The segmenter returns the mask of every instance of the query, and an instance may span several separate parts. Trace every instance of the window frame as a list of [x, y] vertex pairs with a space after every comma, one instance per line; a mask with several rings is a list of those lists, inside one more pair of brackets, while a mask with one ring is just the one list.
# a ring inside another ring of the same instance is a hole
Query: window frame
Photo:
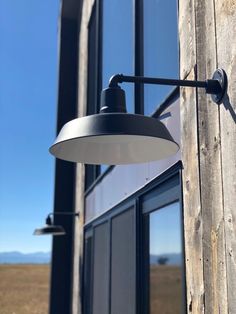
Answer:
[[[143, 193], [139, 195], [138, 199], [139, 217], [137, 221], [137, 230], [139, 230], [139, 234], [137, 234], [139, 244], [137, 248], [137, 261], [136, 259], [138, 273], [137, 274], [137, 280], [136, 295], [138, 304], [137, 305], [137, 314], [150, 314], [149, 307], [150, 298], [149, 291], [149, 214], [166, 206], [179, 201], [179, 203], [181, 214], [181, 237], [183, 260], [182, 270], [183, 288], [183, 293], [184, 299], [182, 300], [184, 313], [187, 313], [186, 303], [187, 305], [186, 292], [186, 273], [185, 256], [184, 225], [183, 206], [182, 183], [182, 162], [180, 160], [166, 171], [151, 182], [149, 189], [145, 189]], [[155, 201], [155, 205], [150, 206], [150, 204], [144, 204], [144, 199], [150, 197], [151, 199], [151, 194], [157, 194], [159, 190], [163, 193], [156, 195]], [[178, 180], [178, 184], [173, 184], [174, 180]], [[162, 201], [164, 197], [166, 201]], [[175, 92], [178, 92], [177, 88]], [[172, 194], [170, 191], [171, 188]]]
[[[101, 48], [102, 38], [102, 21], [101, 17], [102, 7], [102, 0], [95, 0], [91, 12], [89, 21], [87, 26], [88, 32], [88, 62], [87, 91], [87, 100], [86, 115], [96, 114], [99, 110], [99, 90], [101, 90], [102, 82], [102, 76], [101, 72], [102, 66], [102, 52]], [[100, 166], [96, 165], [85, 165], [85, 191], [89, 188], [100, 174]], [[90, 63], [91, 55], [96, 57], [91, 61], [95, 63], [93, 70]], [[91, 107], [90, 101], [88, 101], [92, 92], [92, 98], [95, 100]], [[94, 91], [90, 89], [90, 80], [93, 80]], [[95, 29], [91, 35], [91, 31], [92, 23]], [[91, 39], [92, 34], [95, 38]]]
[[[186, 273], [185, 256], [184, 225], [183, 205], [182, 186], [182, 166], [178, 169], [178, 173], [174, 174], [169, 176], [167, 170], [165, 179], [158, 185], [154, 188], [150, 190], [145, 194], [141, 197], [149, 197], [151, 201], [144, 203], [144, 198], [141, 202], [143, 206], [141, 209], [142, 220], [141, 223], [142, 235], [140, 252], [144, 252], [142, 258], [143, 258], [143, 262], [140, 281], [141, 285], [139, 291], [142, 286], [144, 293], [138, 297], [143, 298], [142, 309], [140, 313], [146, 314], [150, 314], [150, 283], [149, 244], [150, 243], [149, 234], [150, 229], [149, 226], [149, 215], [152, 213], [162, 209], [167, 206], [177, 202], [179, 203], [181, 220], [181, 224], [180, 228], [181, 232], [182, 257], [183, 261], [182, 266], [183, 291], [183, 295], [182, 306], [184, 313], [187, 313], [187, 309], [186, 306], [187, 302], [186, 289]], [[152, 193], [156, 194], [156, 197], [151, 197]], [[178, 184], [176, 184], [176, 180], [178, 180]]]

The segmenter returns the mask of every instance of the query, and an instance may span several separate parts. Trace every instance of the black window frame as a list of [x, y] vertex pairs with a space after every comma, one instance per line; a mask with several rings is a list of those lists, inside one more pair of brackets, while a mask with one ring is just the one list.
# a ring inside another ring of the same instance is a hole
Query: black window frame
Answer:
[[149, 294], [150, 286], [150, 277], [149, 250], [149, 215], [152, 213], [162, 209], [167, 206], [177, 202], [179, 203], [181, 216], [181, 227], [180, 225], [181, 232], [182, 258], [183, 298], [182, 303], [183, 313], [187, 313], [187, 310], [186, 306], [187, 302], [186, 295], [186, 276], [185, 253], [184, 246], [185, 248], [184, 235], [184, 222], [183, 207], [182, 184], [182, 165], [180, 161], [179, 163], [181, 166], [174, 176], [168, 169], [164, 174], [163, 180], [156, 186], [141, 197], [141, 201], [142, 207], [140, 211], [142, 216], [141, 223], [141, 235], [142, 237], [140, 241], [142, 245], [140, 249], [143, 255], [142, 260], [144, 264], [142, 265], [144, 272], [141, 272], [140, 284], [139, 291], [144, 291], [143, 295], [139, 295], [139, 298], [144, 300], [143, 301], [141, 306], [142, 310], [139, 314], [150, 314], [150, 292]]
[[[82, 313], [85, 314], [90, 314], [92, 311], [92, 304], [93, 292], [92, 288], [93, 276], [92, 268], [93, 254], [93, 230], [92, 228], [86, 232], [84, 232], [83, 259], [83, 265], [82, 282], [81, 286], [83, 291], [82, 296]], [[87, 243], [88, 239], [90, 241], [89, 245], [90, 245], [89, 251], [87, 251]]]
[[[95, 0], [92, 8], [90, 17], [87, 28], [88, 28], [88, 66], [87, 89], [87, 100], [86, 115], [90, 115], [95, 114], [99, 112], [99, 96], [102, 84], [102, 53], [101, 49], [102, 37], [102, 21], [101, 17], [102, 7], [102, 0]], [[96, 165], [85, 165], [85, 191], [90, 187], [95, 180], [99, 177], [100, 173], [100, 166]]]

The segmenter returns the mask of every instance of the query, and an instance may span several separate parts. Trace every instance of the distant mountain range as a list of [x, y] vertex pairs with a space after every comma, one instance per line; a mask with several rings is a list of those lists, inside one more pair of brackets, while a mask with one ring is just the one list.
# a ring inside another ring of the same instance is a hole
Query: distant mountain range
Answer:
[[[15, 251], [11, 251], [13, 252], [0, 252], [0, 264], [26, 264], [30, 263], [35, 264], [45, 264], [50, 263], [51, 257], [51, 252], [47, 252], [23, 253]], [[181, 265], [182, 261], [182, 255], [177, 253], [165, 253], [167, 254], [155, 255], [150, 255], [150, 264], [158, 264], [162, 262], [163, 262], [163, 258], [165, 258], [165, 264], [168, 265]]]
[[181, 265], [182, 261], [182, 255], [179, 253], [165, 253], [167, 254], [155, 255], [150, 255], [150, 264], [161, 264], [161, 260], [162, 262], [164, 257], [166, 259], [165, 264], [168, 265]]
[[45, 264], [50, 263], [51, 257], [51, 253], [49, 252], [43, 252], [27, 253], [23, 253], [15, 251], [11, 252], [0, 252], [0, 264], [22, 264], [26, 263], [26, 264], [30, 263], [37, 264]]

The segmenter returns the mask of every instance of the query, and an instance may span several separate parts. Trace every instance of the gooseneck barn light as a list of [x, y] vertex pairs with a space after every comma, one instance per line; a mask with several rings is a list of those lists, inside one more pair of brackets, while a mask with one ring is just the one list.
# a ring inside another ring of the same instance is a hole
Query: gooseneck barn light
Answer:
[[48, 214], [48, 215], [46, 219], [46, 223], [43, 227], [35, 229], [33, 235], [65, 235], [66, 233], [65, 229], [60, 225], [55, 225], [52, 221], [51, 216], [58, 215], [66, 215], [79, 216], [79, 213], [77, 212], [55, 212]]
[[211, 94], [214, 102], [220, 104], [226, 92], [227, 86], [227, 77], [223, 69], [217, 69], [212, 78], [205, 81], [198, 81], [167, 79], [119, 75], [114, 75], [110, 80], [108, 88], [103, 90], [101, 96], [101, 106], [100, 113], [72, 120], [64, 125], [50, 151], [55, 157], [69, 161], [90, 164], [104, 164], [111, 165], [139, 163], [163, 159], [174, 154], [178, 151], [179, 147], [170, 134], [165, 125], [155, 118], [145, 116], [136, 114], [128, 114], [126, 110], [125, 93], [118, 84], [124, 82], [167, 85], [190, 87], [204, 88], [207, 94]]

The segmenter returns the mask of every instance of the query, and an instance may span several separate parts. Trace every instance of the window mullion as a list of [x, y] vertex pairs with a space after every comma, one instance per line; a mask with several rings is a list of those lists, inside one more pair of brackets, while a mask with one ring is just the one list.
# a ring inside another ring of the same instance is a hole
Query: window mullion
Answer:
[[[134, 68], [135, 76], [143, 76], [144, 74], [144, 51], [143, 28], [143, 0], [135, 0], [134, 3], [134, 33], [135, 31], [134, 38], [134, 49], [135, 53], [134, 60]], [[144, 89], [143, 84], [137, 83], [136, 83], [134, 88], [135, 94], [135, 113], [140, 114], [144, 114]]]

